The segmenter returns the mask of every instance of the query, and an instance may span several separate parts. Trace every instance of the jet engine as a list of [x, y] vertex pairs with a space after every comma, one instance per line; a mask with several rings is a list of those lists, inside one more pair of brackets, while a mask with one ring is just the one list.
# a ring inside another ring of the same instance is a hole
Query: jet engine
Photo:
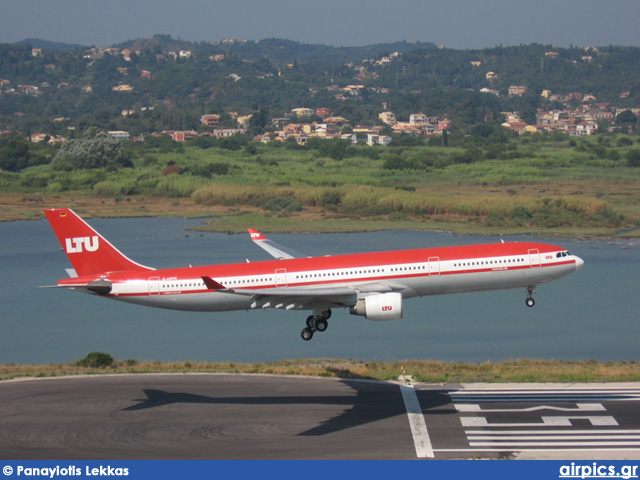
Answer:
[[350, 308], [350, 314], [355, 315], [364, 316], [367, 320], [374, 321], [380, 321], [393, 320], [402, 318], [402, 294], [396, 292], [376, 294], [357, 299], [356, 305]]

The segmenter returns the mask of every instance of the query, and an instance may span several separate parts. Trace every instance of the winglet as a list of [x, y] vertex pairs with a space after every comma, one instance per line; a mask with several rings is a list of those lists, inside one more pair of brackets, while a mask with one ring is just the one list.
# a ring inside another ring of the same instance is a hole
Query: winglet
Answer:
[[253, 241], [263, 241], [268, 239], [260, 233], [260, 232], [255, 229], [251, 228], [248, 229], [248, 230]]
[[255, 229], [249, 228], [248, 230], [252, 241], [257, 245], [266, 251], [272, 256], [277, 259], [282, 259], [305, 258], [309, 256], [305, 254], [281, 245], [271, 240], [270, 240]]
[[208, 289], [213, 290], [223, 290], [227, 288], [225, 287], [211, 278], [206, 276], [202, 276], [204, 277], [201, 277]]

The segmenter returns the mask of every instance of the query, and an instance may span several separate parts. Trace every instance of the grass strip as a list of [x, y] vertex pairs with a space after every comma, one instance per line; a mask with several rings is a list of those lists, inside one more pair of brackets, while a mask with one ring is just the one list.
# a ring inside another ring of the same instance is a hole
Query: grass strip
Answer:
[[76, 362], [57, 364], [23, 365], [8, 364], [0, 365], [0, 380], [20, 378], [37, 378], [94, 374], [205, 373], [298, 375], [316, 377], [328, 377], [352, 379], [396, 380], [403, 374], [412, 375], [415, 381], [431, 383], [511, 382], [515, 383], [534, 382], [621, 382], [640, 381], [640, 362], [632, 361], [599, 362], [591, 360], [583, 361], [570, 361], [523, 359], [499, 362], [471, 363], [435, 361], [429, 360], [410, 360], [387, 362], [334, 359], [298, 359], [253, 363], [217, 362], [196, 362], [186, 361], [172, 362], [142, 361], [129, 359], [115, 361], [108, 367], [85, 367]]

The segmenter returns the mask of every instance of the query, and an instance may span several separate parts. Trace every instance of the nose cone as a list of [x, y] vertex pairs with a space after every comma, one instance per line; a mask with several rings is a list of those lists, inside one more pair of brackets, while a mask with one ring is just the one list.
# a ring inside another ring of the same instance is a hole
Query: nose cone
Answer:
[[575, 256], [575, 263], [576, 271], [580, 270], [584, 265], [584, 260], [583, 260], [579, 257]]

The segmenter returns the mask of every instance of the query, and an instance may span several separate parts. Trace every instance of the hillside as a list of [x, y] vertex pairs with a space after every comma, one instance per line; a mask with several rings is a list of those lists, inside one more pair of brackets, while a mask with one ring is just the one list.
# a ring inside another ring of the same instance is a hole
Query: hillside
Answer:
[[424, 42], [401, 42], [387, 43], [358, 47], [339, 47], [317, 44], [307, 44], [284, 39], [269, 38], [256, 41], [240, 39], [227, 39], [216, 42], [192, 42], [175, 39], [168, 35], [156, 35], [150, 39], [140, 39], [124, 42], [114, 46], [121, 49], [129, 48], [134, 50], [166, 52], [184, 50], [205, 52], [211, 55], [221, 54], [230, 55], [236, 55], [247, 61], [267, 58], [275, 67], [281, 67], [296, 62], [314, 62], [320, 64], [338, 64], [362, 61], [365, 58], [376, 58], [392, 52], [398, 52], [402, 53], [417, 49], [436, 48], [436, 44]]
[[50, 51], [70, 51], [78, 49], [85, 49], [88, 47], [83, 45], [77, 44], [70, 44], [59, 42], [53, 42], [37, 38], [28, 38], [21, 41], [14, 43], [17, 45], [28, 45], [33, 48], [37, 48]]
[[[133, 135], [173, 129], [199, 129], [199, 117], [207, 112], [223, 115], [234, 111], [241, 115], [262, 113], [252, 133], [268, 130], [271, 118], [284, 116], [296, 107], [325, 108], [354, 125], [381, 125], [378, 114], [391, 108], [398, 120], [407, 122], [414, 113], [445, 117], [453, 122], [449, 130], [466, 129], [490, 119], [502, 121], [502, 112], [520, 111], [529, 123], [535, 122], [536, 109], [554, 109], [606, 102], [619, 109], [640, 107], [640, 48], [612, 47], [601, 49], [562, 49], [539, 45], [471, 50], [437, 49], [431, 44], [402, 42], [361, 47], [335, 47], [303, 44], [277, 38], [257, 41], [229, 40], [213, 43], [189, 43], [159, 34], [152, 38], [134, 40], [109, 48], [42, 49], [34, 52], [29, 45], [0, 45], [0, 130], [68, 136], [69, 128], [78, 133], [93, 125], [105, 130], [127, 130]], [[148, 112], [133, 121], [121, 112]], [[523, 88], [524, 94], [511, 95], [510, 87]], [[227, 118], [228, 127], [236, 124]]]
[[212, 44], [185, 42], [164, 35], [111, 47], [64, 50], [33, 49], [30, 45], [0, 45], [0, 219], [33, 218], [51, 198], [82, 198], [102, 209], [139, 214], [155, 214], [173, 209], [212, 216], [226, 215], [222, 231], [236, 231], [240, 222], [266, 229], [343, 230], [347, 228], [434, 228], [473, 233], [539, 232], [606, 236], [637, 227], [640, 217], [637, 186], [640, 157], [637, 116], [640, 112], [640, 48], [562, 49], [539, 45], [459, 51], [409, 43], [341, 48], [271, 39], [255, 42], [228, 40]]

